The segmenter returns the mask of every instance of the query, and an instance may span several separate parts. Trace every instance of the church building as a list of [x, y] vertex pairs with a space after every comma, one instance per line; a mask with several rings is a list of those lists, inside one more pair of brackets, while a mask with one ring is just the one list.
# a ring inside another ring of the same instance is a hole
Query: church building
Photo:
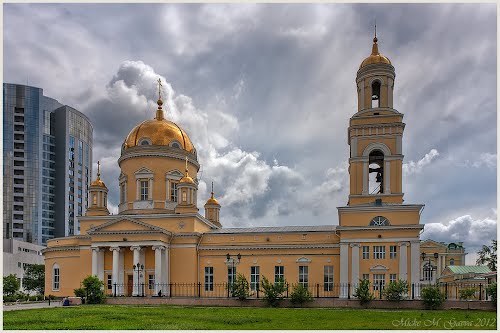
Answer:
[[[291, 284], [298, 283], [320, 289], [323, 296], [349, 297], [361, 279], [368, 279], [375, 289], [399, 278], [410, 283], [422, 283], [425, 263], [444, 269], [448, 264], [447, 251], [443, 250], [435, 258], [432, 252], [426, 257], [422, 257], [420, 235], [424, 227], [419, 221], [424, 205], [404, 202], [402, 187], [403, 148], [402, 141], [405, 125], [402, 114], [393, 107], [395, 69], [387, 57], [379, 53], [375, 36], [370, 55], [362, 61], [356, 76], [358, 106], [351, 117], [348, 129], [350, 192], [346, 206], [338, 207], [339, 225], [227, 228], [219, 217], [221, 206], [213, 192], [204, 205], [204, 217], [198, 213], [198, 172], [200, 167], [195, 146], [182, 128], [165, 118], [160, 94], [155, 117], [144, 121], [133, 128], [123, 142], [118, 162], [121, 172], [119, 178], [120, 194], [119, 213], [111, 216], [107, 208], [108, 189], [98, 173], [89, 190], [89, 204], [85, 216], [80, 216], [80, 235], [49, 240], [45, 251], [46, 282], [45, 293], [57, 296], [71, 296], [86, 276], [95, 275], [103, 281], [106, 294], [135, 296], [143, 294], [173, 296], [179, 295], [173, 285], [201, 285], [200, 297], [216, 294], [216, 285], [231, 283], [239, 272], [246, 277], [255, 292], [263, 276], [271, 280], [283, 279]], [[454, 253], [454, 265], [462, 264], [463, 255]], [[426, 244], [430, 251], [440, 246], [436, 242]]]

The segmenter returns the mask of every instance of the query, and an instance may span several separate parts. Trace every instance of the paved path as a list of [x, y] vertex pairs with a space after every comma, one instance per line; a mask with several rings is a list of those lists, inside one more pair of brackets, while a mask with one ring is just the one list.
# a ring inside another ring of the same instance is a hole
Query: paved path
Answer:
[[3, 311], [21, 310], [30, 309], [45, 308], [54, 307], [58, 307], [62, 306], [62, 302], [60, 301], [51, 301], [50, 306], [49, 306], [48, 302], [38, 303], [31, 303], [19, 304], [7, 305], [3, 305]]

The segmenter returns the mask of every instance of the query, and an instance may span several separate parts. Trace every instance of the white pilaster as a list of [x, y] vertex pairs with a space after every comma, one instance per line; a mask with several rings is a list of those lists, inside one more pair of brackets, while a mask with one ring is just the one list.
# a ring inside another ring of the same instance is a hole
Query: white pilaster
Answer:
[[360, 110], [366, 109], [365, 108], [365, 80], [362, 80], [360, 83], [360, 100], [361, 98], [360, 105], [361, 105]]
[[[140, 251], [141, 247], [139, 246], [133, 246], [129, 249], [134, 252], [133, 253], [133, 265], [141, 264], [140, 263]], [[136, 271], [134, 271], [133, 274], [133, 296], [138, 296], [139, 294], [139, 286], [140, 282], [137, 275]]]
[[340, 298], [347, 298], [348, 286], [348, 265], [349, 267], [348, 258], [349, 244], [347, 243], [341, 243], [340, 246]]
[[358, 285], [359, 281], [359, 262], [360, 244], [358, 243], [352, 243], [351, 245], [350, 243], [351, 251], [351, 287], [352, 291], [354, 291]]
[[100, 280], [104, 282], [104, 253], [105, 249], [104, 248], [100, 248], [97, 254], [97, 275]]
[[408, 281], [408, 269], [407, 254], [407, 250], [409, 243], [407, 242], [402, 242], [400, 243], [399, 244], [399, 279]]
[[420, 287], [419, 289], [420, 283], [420, 240], [416, 240], [411, 242], [411, 283], [416, 285], [415, 286], [415, 297], [419, 297], [420, 295]]
[[369, 190], [369, 168], [368, 162], [363, 162], [363, 186], [362, 193], [363, 195], [367, 195]]
[[390, 161], [386, 161], [385, 165], [384, 176], [383, 181], [384, 179], [384, 192], [385, 194], [389, 194], [391, 193], [390, 186], [390, 181], [391, 177], [390, 170]]
[[92, 274], [93, 276], [97, 276], [98, 274], [98, 254], [99, 248], [92, 248]]
[[113, 252], [112, 271], [112, 283], [113, 293], [115, 284], [118, 284], [119, 258], [119, 254], [120, 248], [118, 247], [111, 247], [110, 250], [111, 251]]
[[119, 287], [117, 288], [117, 292], [121, 297], [121, 295], [125, 295], [125, 279], [124, 274], [125, 276], [124, 267], [124, 259], [125, 255], [124, 251], [120, 251], [119, 256], [119, 270], [118, 281]]

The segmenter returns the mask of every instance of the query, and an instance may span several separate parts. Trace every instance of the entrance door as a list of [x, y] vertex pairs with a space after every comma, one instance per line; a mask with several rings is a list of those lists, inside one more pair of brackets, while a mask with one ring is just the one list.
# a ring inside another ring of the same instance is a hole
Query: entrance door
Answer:
[[132, 295], [133, 289], [133, 275], [127, 275], [127, 295], [130, 296]]

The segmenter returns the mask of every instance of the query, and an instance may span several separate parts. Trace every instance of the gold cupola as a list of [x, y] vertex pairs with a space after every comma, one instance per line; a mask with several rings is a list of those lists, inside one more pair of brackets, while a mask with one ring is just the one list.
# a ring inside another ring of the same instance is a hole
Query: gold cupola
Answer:
[[378, 40], [376, 36], [376, 27], [375, 29], [375, 35], [373, 39], [372, 51], [370, 55], [370, 56], [364, 59], [359, 68], [360, 69], [368, 65], [373, 64], [387, 64], [391, 65], [391, 61], [385, 56], [379, 53], [378, 46], [377, 41], [378, 43]]
[[100, 177], [100, 161], [98, 161], [97, 175], [97, 179], [92, 182], [88, 189], [90, 202], [88, 203], [88, 207], [85, 214], [89, 216], [110, 215], [109, 211], [107, 208], [107, 200], [108, 190], [106, 186]]
[[219, 215], [221, 206], [218, 202], [214, 197], [213, 183], [212, 181], [212, 186], [211, 197], [209, 198], [204, 206], [205, 210], [205, 218], [216, 225], [220, 227], [222, 227], [219, 220]]

